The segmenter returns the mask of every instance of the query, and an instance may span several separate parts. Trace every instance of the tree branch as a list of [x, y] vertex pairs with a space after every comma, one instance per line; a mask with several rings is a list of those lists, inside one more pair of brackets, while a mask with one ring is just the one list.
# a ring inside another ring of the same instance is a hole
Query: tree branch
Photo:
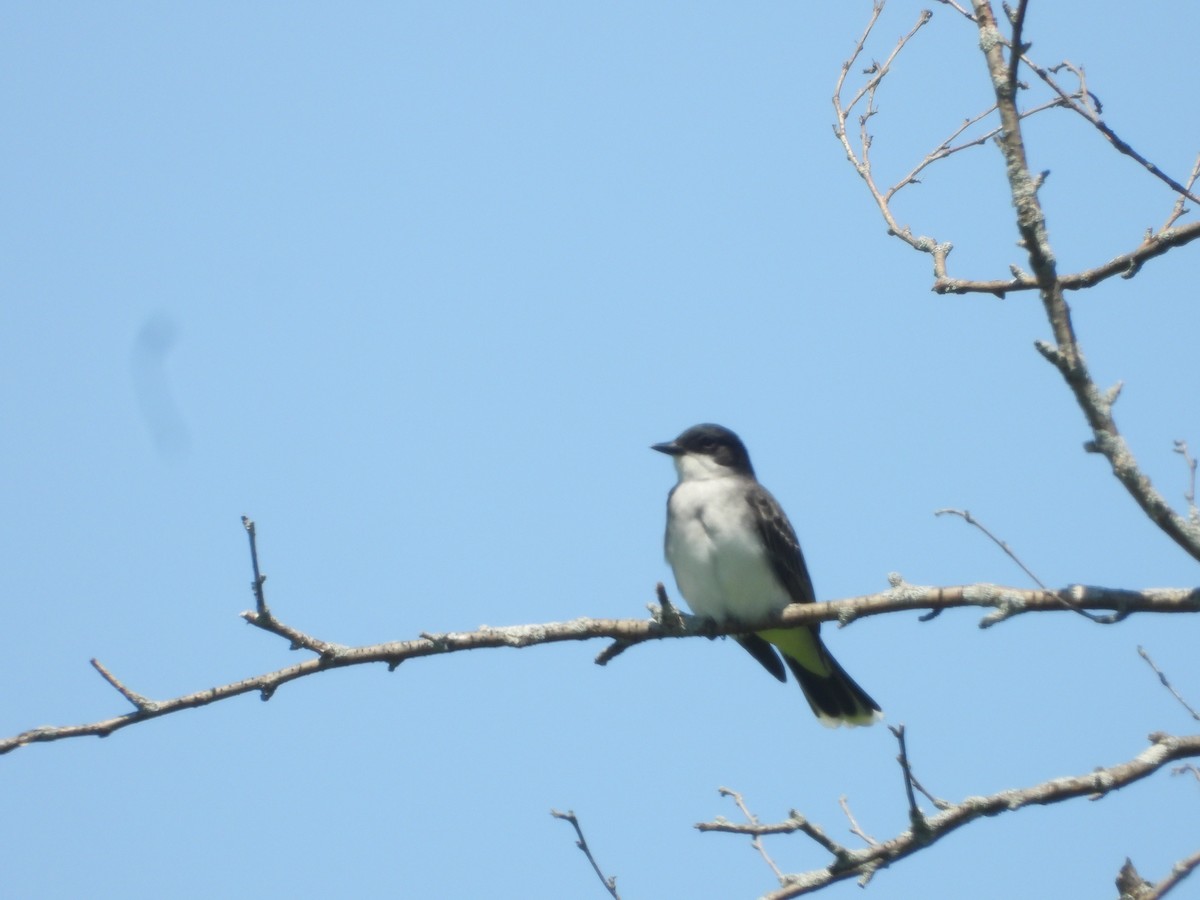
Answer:
[[[1177, 228], [1169, 227], [1154, 233], [1147, 233], [1138, 247], [1093, 268], [1058, 277], [1061, 290], [1070, 291], [1086, 289], [1115, 276], [1128, 279], [1137, 274], [1145, 262], [1158, 257], [1177, 247], [1185, 246], [1200, 237], [1200, 222], [1193, 222]], [[1008, 279], [986, 280], [971, 280], [944, 278], [935, 281], [932, 290], [940, 294], [990, 293], [1001, 297], [1010, 292], [1038, 289], [1037, 280], [1023, 273]]]
[[[1013, 789], [986, 796], [969, 797], [933, 815], [920, 817], [921, 826], [911, 828], [891, 839], [867, 848], [850, 850], [826, 839], [820, 829], [794, 811], [786, 822], [753, 826], [736, 826], [721, 820], [697, 824], [698, 830], [759, 835], [792, 833], [800, 830], [812, 837], [816, 833], [824, 839], [812, 838], [835, 858], [828, 867], [787, 876], [788, 884], [764, 895], [764, 900], [782, 900], [815, 892], [834, 882], [855, 878], [868, 881], [877, 871], [931, 846], [957, 829], [978, 819], [1007, 813], [1032, 805], [1050, 805], [1082, 797], [1097, 799], [1149, 776], [1174, 761], [1200, 756], [1200, 735], [1177, 737], [1156, 732], [1148, 737], [1152, 744], [1131, 760], [1083, 774], [1053, 779], [1021, 789]], [[1190, 858], [1176, 866], [1181, 878], [1197, 865]]]
[[[1083, 83], [1082, 70], [1068, 62], [1047, 69], [1038, 65], [1027, 57], [1021, 55], [1021, 60], [1063, 101], [1063, 105], [1085, 119], [1110, 142], [1117, 151], [1136, 161], [1152, 175], [1164, 183], [1182, 198], [1186, 198], [1200, 204], [1200, 198], [1191, 192], [1191, 184], [1185, 186], [1177, 181], [1123, 140], [1103, 121], [1098, 112], [1099, 103], [1087, 102], [1090, 95]], [[1079, 95], [1068, 94], [1055, 80], [1050, 73], [1065, 67], [1081, 80], [1081, 90]], [[1084, 102], [1077, 102], [1075, 96], [1081, 96]], [[1018, 52], [1024, 54], [1024, 48]]]
[[1140, 900], [1157, 900], [1165, 896], [1197, 868], [1200, 864], [1200, 850], [1176, 863], [1167, 877], [1153, 886], [1151, 890], [1138, 899]]
[[565, 813], [552, 809], [551, 816], [567, 821], [573, 826], [577, 836], [576, 846], [584, 853], [596, 874], [614, 900], [621, 900], [616, 885], [616, 876], [605, 876], [594, 856], [584, 836], [576, 816], [572, 810]]
[[[869, 78], [846, 102], [842, 100], [848, 73], [862, 53], [884, 7], [884, 0], [876, 0], [870, 20], [851, 55], [842, 65], [833, 98], [835, 113], [834, 131], [849, 160], [866, 185], [890, 233], [918, 251], [932, 255], [934, 275], [932, 290], [940, 294], [984, 293], [1002, 297], [1010, 292], [1040, 289], [1038, 278], [1014, 269], [1011, 279], [969, 279], [950, 277], [946, 262], [954, 244], [923, 235], [915, 235], [909, 226], [899, 224], [891, 208], [891, 200], [902, 188], [919, 182], [917, 176], [929, 166], [957, 152], [986, 143], [1005, 131], [1004, 120], [989, 131], [958, 144], [952, 143], [969, 128], [1000, 109], [998, 104], [967, 120], [892, 187], [883, 192], [876, 183], [870, 153], [873, 140], [865, 126], [876, 113], [875, 96], [900, 53], [929, 17], [924, 11], [913, 29], [899, 40], [884, 64], [874, 63], [863, 71]], [[1057, 275], [1061, 291], [1083, 290], [1114, 276], [1132, 278], [1145, 263], [1200, 237], [1200, 222], [1174, 227], [1185, 211], [1184, 200], [1197, 198], [1192, 192], [1200, 172], [1200, 156], [1186, 184], [1173, 180], [1112, 132], [1093, 109], [1081, 68], [1064, 64], [1080, 78], [1080, 89], [1072, 93], [1061, 87], [1048, 71], [1023, 54], [1028, 47], [1021, 39], [1027, 4], [1021, 1], [1008, 15], [1014, 26], [1013, 39], [1005, 40], [994, 27], [994, 16], [987, 38], [1002, 56], [1004, 47], [1021, 44], [1021, 50], [1001, 60], [1001, 68], [992, 68], [993, 84], [1002, 84], [1011, 95], [1011, 112], [1018, 121], [1061, 106], [1082, 115], [1118, 149], [1135, 159], [1179, 194], [1171, 215], [1157, 232], [1147, 231], [1139, 246], [1100, 265], [1073, 274]], [[1017, 69], [1022, 62], [1041, 77], [1054, 94], [1048, 101], [1024, 111], [1016, 111]], [[847, 121], [856, 106], [865, 100], [867, 108], [859, 114], [859, 146], [857, 150], [850, 140]], [[950, 0], [939, 0], [978, 24], [983, 20]]]
[[[681, 613], [673, 607], [665, 617], [658, 606], [653, 606], [657, 619], [608, 619], [578, 618], [570, 621], [500, 627], [483, 626], [471, 632], [425, 633], [414, 639], [352, 647], [323, 642], [270, 617], [270, 629], [252, 612], [242, 613], [247, 620], [289, 640], [292, 646], [318, 653], [316, 657], [288, 667], [166, 700], [150, 701], [108, 676], [107, 680], [138, 708], [134, 712], [86, 724], [37, 727], [0, 741], [0, 755], [24, 745], [87, 736], [104, 737], [130, 725], [257, 691], [265, 702], [284, 684], [327, 670], [367, 664], [385, 664], [391, 671], [407, 660], [473, 650], [506, 647], [516, 649], [563, 642], [608, 639], [625, 648], [655, 640], [726, 635], [836, 621], [844, 625], [861, 618], [895, 612], [979, 607], [993, 610], [978, 623], [984, 628], [1028, 612], [1099, 610], [1113, 613], [1100, 621], [1109, 625], [1135, 613], [1200, 613], [1200, 588], [1128, 590], [1076, 585], [1058, 590], [1026, 589], [985, 584], [950, 587], [916, 586], [892, 575], [892, 587], [880, 593], [824, 603], [790, 605], [779, 615], [758, 623], [718, 623]], [[602, 665], [613, 657], [608, 648], [595, 661]]]
[[1114, 474], [1145, 513], [1159, 528], [1194, 558], [1200, 561], [1200, 528], [1175, 512], [1143, 473], [1118, 428], [1111, 412], [1117, 393], [1102, 393], [1093, 381], [1077, 339], [1048, 236], [1045, 217], [1038, 196], [1040, 181], [1032, 176], [1026, 157], [1020, 116], [1016, 104], [1016, 84], [1004, 54], [1004, 44], [989, 0], [973, 0], [975, 17], [1000, 116], [1002, 129], [998, 142], [1004, 158], [1019, 230], [1056, 343], [1055, 347], [1039, 341], [1035, 347], [1055, 366], [1071, 389], [1095, 437], [1086, 447], [1106, 457]]
[[[780, 884], [786, 884], [786, 879], [782, 871], [767, 852], [762, 841], [762, 835], [756, 834], [752, 836], [751, 846], [758, 853], [765, 863], [772, 871]], [[752, 826], [759, 824], [758, 817], [753, 814], [745, 803], [742, 795], [738, 792], [725, 787], [719, 787], [718, 792], [721, 796], [732, 798], [748, 822]]]

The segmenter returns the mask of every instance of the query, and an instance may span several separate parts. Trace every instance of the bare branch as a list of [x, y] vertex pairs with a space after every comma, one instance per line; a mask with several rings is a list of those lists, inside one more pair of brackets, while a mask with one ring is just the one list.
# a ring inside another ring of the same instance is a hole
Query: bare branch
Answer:
[[[721, 796], [730, 797], [736, 804], [751, 826], [759, 824], [759, 819], [747, 808], [741, 793], [721, 786], [718, 791]], [[773, 872], [781, 884], [785, 883], [785, 878], [782, 872], [774, 861], [766, 851], [760, 835], [755, 834], [752, 838], [751, 845], [760, 855]]]
[[1154, 885], [1152, 890], [1138, 900], [1158, 900], [1166, 895], [1177, 886], [1200, 865], [1200, 851], [1198, 851], [1181, 860], [1174, 865], [1170, 874], [1161, 881]]
[[1045, 588], [1044, 584], [1016, 555], [1005, 541], [998, 538], [968, 511], [949, 508], [945, 508], [934, 511], [935, 516], [950, 515], [956, 515], [964, 519], [968, 524], [973, 525], [979, 529], [1016, 563], [1026, 575], [1040, 587]]
[[1173, 686], [1165, 675], [1154, 662], [1144, 648], [1139, 645], [1137, 649], [1138, 653], [1147, 663], [1158, 677], [1160, 682], [1196, 721], [1200, 721], [1200, 712], [1193, 708]]
[[1171, 770], [1171, 775], [1181, 775], [1189, 773], [1193, 775], [1199, 783], [1200, 781], [1200, 767], [1189, 764], [1182, 766], [1176, 767]]
[[850, 825], [850, 829], [851, 833], [857, 836], [869, 846], [876, 846], [879, 842], [863, 830], [850, 810], [847, 796], [842, 794], [839, 798], [839, 804], [847, 818]]
[[[1057, 276], [1061, 291], [1085, 289], [1113, 276], [1134, 277], [1144, 263], [1200, 237], [1200, 222], [1179, 229], [1173, 226], [1185, 212], [1184, 199], [1196, 199], [1191, 192], [1200, 174], [1200, 157], [1186, 185], [1179, 184], [1113, 134], [1099, 117], [1099, 104], [1088, 91], [1083, 70], [1066, 62], [1047, 71], [1022, 54], [1027, 47], [1021, 40], [1027, 1], [1008, 11], [1015, 30], [1013, 40], [1005, 40], [993, 27], [984, 38], [997, 48], [1000, 67], [991, 73], [1014, 98], [1012, 112], [1018, 121], [1056, 107], [1066, 107], [1084, 116], [1117, 146], [1137, 159], [1180, 194], [1171, 215], [1157, 232], [1147, 232], [1138, 247], [1103, 264], [1074, 274]], [[882, 192], [877, 184], [869, 155], [873, 141], [866, 124], [876, 113], [875, 96], [900, 51], [928, 20], [924, 12], [915, 27], [899, 41], [884, 64], [875, 63], [863, 72], [869, 77], [846, 104], [842, 98], [848, 73], [862, 53], [883, 9], [883, 2], [876, 2], [869, 22], [850, 57], [843, 63], [833, 97], [835, 116], [834, 133], [876, 203], [890, 235], [899, 238], [915, 250], [932, 255], [934, 272], [933, 290], [940, 294], [988, 293], [1002, 298], [1009, 292], [1039, 289], [1037, 277], [1015, 272], [1011, 279], [966, 279], [949, 277], [946, 261], [953, 245], [927, 236], [914, 235], [909, 226], [900, 226], [890, 207], [891, 200], [902, 188], [918, 182], [918, 176], [930, 165], [963, 150], [986, 143], [1004, 132], [1003, 123], [972, 139], [956, 145], [952, 142], [961, 134], [999, 109], [998, 104], [966, 121], [893, 186]], [[1046, 102], [1024, 111], [1016, 111], [1017, 69], [1022, 61], [1052, 86], [1055, 95]], [[866, 110], [859, 115], [859, 151], [852, 146], [846, 124], [851, 111], [865, 98]], [[1065, 66], [1079, 78], [1080, 89], [1070, 94], [1053, 79], [1053, 70]], [[980, 19], [951, 0], [939, 0], [975, 23]], [[1013, 43], [1022, 44], [1022, 51], [1003, 57], [1002, 47], [1012, 47]], [[1035, 191], [1040, 179], [1030, 179]]]
[[605, 876], [594, 857], [587, 843], [577, 819], [572, 810], [564, 813], [552, 809], [551, 816], [568, 821], [575, 829], [577, 836], [576, 846], [584, 853], [599, 878], [612, 897], [616, 900], [620, 900], [616, 885], [616, 876]]
[[904, 784], [909, 807], [908, 811], [911, 829], [914, 834], [920, 835], [928, 833], [929, 827], [927, 820], [917, 805], [913, 787], [914, 781], [908, 757], [904, 724], [896, 726], [889, 726], [889, 730], [897, 739], [899, 746], [897, 761], [901, 767], [904, 777]]
[[[1185, 205], [1186, 196], [1181, 192], [1168, 218], [1160, 229], [1160, 233], [1169, 230], [1179, 218], [1189, 211]], [[1186, 184], [1187, 191], [1191, 193], [1200, 175], [1200, 153], [1197, 158]]]
[[744, 824], [732, 823], [722, 817], [718, 817], [712, 821], [698, 823], [693, 827], [702, 832], [714, 832], [745, 835], [759, 837], [769, 835], [783, 835], [799, 832], [804, 834], [836, 858], [849, 858], [852, 852], [831, 839], [821, 828], [793, 810], [785, 822], [766, 824], [755, 822]]
[[[912, 586], [893, 574], [890, 588], [880, 593], [824, 603], [794, 604], [763, 622], [723, 623], [677, 613], [678, 620], [578, 618], [570, 621], [500, 627], [483, 626], [472, 632], [425, 633], [414, 639], [351, 647], [314, 639], [271, 618], [273, 633], [303, 636], [302, 646], [319, 654], [314, 658], [274, 671], [162, 701], [151, 701], [125, 688], [122, 692], [137, 708], [135, 712], [86, 724], [38, 727], [0, 741], [0, 755], [24, 745], [87, 736], [103, 737], [130, 725], [256, 691], [266, 701], [284, 684], [326, 670], [379, 663], [393, 670], [406, 660], [486, 648], [522, 648], [562, 642], [607, 639], [629, 646], [655, 640], [748, 633], [772, 628], [796, 627], [834, 620], [843, 626], [860, 618], [895, 612], [979, 607], [993, 610], [978, 623], [985, 629], [1020, 614], [1078, 609], [1113, 611], [1105, 623], [1118, 622], [1134, 613], [1200, 613], [1200, 589], [1158, 588], [1137, 591], [1079, 585], [1056, 590], [1027, 589], [987, 584], [948, 587]], [[336, 648], [331, 653], [313, 648]], [[598, 663], [608, 661], [603, 653]]]
[[[931, 816], [923, 818], [927, 829], [910, 829], [875, 846], [854, 850], [834, 846], [830, 852], [835, 858], [827, 867], [789, 876], [788, 883], [764, 896], [764, 900], [782, 900], [815, 892], [836, 881], [873, 876], [876, 872], [936, 843], [955, 830], [976, 820], [1009, 813], [1031, 805], [1050, 805], [1080, 798], [1096, 799], [1148, 777], [1174, 761], [1200, 756], [1200, 735], [1182, 737], [1157, 733], [1150, 736], [1151, 745], [1129, 761], [1074, 776], [1056, 778], [1024, 788], [1006, 790], [990, 795], [969, 797]], [[765, 834], [787, 833], [800, 830], [794, 822], [799, 816], [793, 812], [793, 818], [776, 826], [761, 825], [754, 833]], [[701, 830], [750, 832], [732, 828], [705, 827]]]
[[[1190, 185], [1186, 187], [1171, 177], [1116, 134], [1101, 118], [1098, 107], [1086, 101], [1089, 96], [1081, 69], [1067, 62], [1048, 69], [1040, 66], [1026, 56], [1022, 56], [1022, 61], [1049, 87], [1063, 100], [1063, 105], [1084, 118], [1104, 136], [1117, 151], [1135, 160], [1156, 178], [1166, 184], [1176, 193], [1196, 203], [1200, 203], [1200, 199], [1191, 192]], [[1055, 68], [1066, 68], [1081, 80], [1081, 94], [1086, 102], [1079, 102], [1056, 82], [1051, 73]], [[979, 5], [977, 1], [976, 6], [977, 15]]]
[[1190, 454], [1187, 442], [1183, 440], [1176, 440], [1174, 450], [1182, 456], [1188, 469], [1189, 475], [1188, 486], [1184, 494], [1184, 498], [1188, 505], [1188, 518], [1193, 524], [1200, 525], [1200, 511], [1197, 507], [1196, 500], [1196, 484], [1197, 462]]
[[257, 614], [261, 617], [269, 617], [270, 613], [265, 599], [264, 588], [266, 577], [260, 573], [256, 539], [256, 527], [254, 521], [243, 515], [241, 519], [248, 536], [252, 563], [253, 575], [252, 590], [255, 596]]
[[[842, 145], [847, 157], [867, 186], [888, 226], [888, 231], [915, 249], [932, 254], [935, 278], [944, 278], [946, 274], [945, 260], [952, 247], [927, 236], [914, 236], [908, 226], [900, 226], [893, 216], [888, 201], [875, 182], [869, 155], [871, 138], [867, 131], [867, 122], [875, 113], [874, 99], [875, 93], [899, 53], [911, 38], [929, 21], [931, 14], [928, 10], [922, 11], [917, 22], [908, 34], [901, 38], [884, 64], [874, 63], [865, 73], [871, 76], [846, 104], [842, 98], [847, 74], [861, 54], [883, 8], [883, 0], [876, 0], [870, 20], [850, 57], [843, 63], [832, 100], [835, 112], [834, 134]], [[867, 109], [859, 115], [859, 152], [852, 146], [847, 129], [847, 120], [854, 108], [865, 96]]]
[[1038, 186], [1027, 161], [1014, 89], [1007, 79], [1008, 70], [1003, 50], [1003, 42], [989, 0], [973, 0], [973, 6], [1003, 128], [998, 142], [1004, 156], [1012, 199], [1017, 211], [1017, 224], [1057, 346], [1040, 343], [1034, 345], [1058, 370], [1074, 394], [1095, 437], [1086, 447], [1105, 456], [1119, 481], [1152, 521], [1195, 559], [1200, 560], [1200, 528], [1175, 512], [1142, 472], [1112, 417], [1112, 399], [1103, 394], [1092, 380], [1077, 339], [1048, 236], [1044, 214], [1038, 198]]
[[[1145, 235], [1140, 245], [1132, 251], [1118, 256], [1101, 265], [1076, 273], [1059, 276], [1059, 287], [1065, 291], [1086, 289], [1115, 276], [1128, 279], [1137, 274], [1145, 262], [1163, 255], [1172, 249], [1188, 244], [1200, 237], [1200, 221], [1183, 226]], [[1002, 296], [1006, 293], [1038, 289], [1038, 282], [1031, 276], [1022, 274], [1009, 279], [985, 280], [970, 280], [945, 278], [935, 281], [932, 289], [939, 294], [987, 293]]]
[[961, 6], [954, 0], [938, 0], [941, 4], [952, 7], [970, 21], [974, 23], [975, 19], [973, 14]]
[[1018, 86], [1018, 71], [1022, 55], [1029, 47], [1022, 45], [1022, 35], [1027, 8], [1028, 0], [1019, 0], [1016, 10], [1011, 12], [1009, 17], [1012, 25], [1012, 36], [1010, 44], [1011, 49], [1007, 79], [1014, 96]]
[[97, 659], [93, 658], [90, 663], [104, 679], [124, 697], [140, 712], [152, 712], [158, 707], [157, 703], [133, 691], [126, 686], [107, 670]]
[[[996, 111], [994, 104], [988, 109], [972, 118], [967, 119], [912, 170], [884, 194], [885, 201], [890, 202], [894, 195], [907, 185], [918, 183], [917, 176], [925, 169], [934, 163], [964, 150], [983, 145], [992, 140], [1001, 131], [998, 126], [976, 137], [958, 144], [953, 143], [961, 134]], [[1055, 99], [1021, 113], [1022, 118], [1027, 118], [1061, 105], [1061, 101]]]

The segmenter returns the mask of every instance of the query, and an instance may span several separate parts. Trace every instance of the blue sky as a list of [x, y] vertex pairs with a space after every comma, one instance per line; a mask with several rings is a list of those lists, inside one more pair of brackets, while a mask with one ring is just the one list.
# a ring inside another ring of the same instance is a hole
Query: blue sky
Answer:
[[[1006, 539], [1044, 581], [1134, 587], [1195, 584], [1195, 565], [1143, 519], [1098, 458], [1082, 453], [1083, 417], [1031, 342], [1049, 336], [1035, 297], [936, 297], [926, 261], [889, 237], [831, 133], [830, 93], [871, 4], [500, 4], [29, 4], [8, 9], [0, 38], [3, 110], [0, 341], [2, 520], [0, 733], [109, 717], [127, 706], [86, 664], [96, 656], [138, 692], [164, 698], [280, 667], [300, 657], [236, 617], [253, 603], [242, 513], [257, 519], [269, 599], [280, 618], [322, 639], [355, 645], [481, 625], [643, 615], [658, 580], [670, 582], [660, 543], [671, 465], [647, 446], [706, 419], [735, 428], [797, 527], [822, 599], [879, 591], [893, 570], [915, 583], [1027, 582], [980, 534], [932, 510], [967, 507]], [[384, 891], [407, 897], [595, 897], [603, 892], [550, 807], [573, 809], [625, 897], [758, 897], [774, 880], [743, 839], [695, 833], [692, 823], [737, 811], [715, 791], [733, 787], [767, 821], [796, 808], [848, 841], [839, 795], [877, 838], [907, 827], [894, 741], [885, 729], [826, 731], [811, 718], [795, 685], [777, 685], [730, 641], [640, 646], [599, 669], [600, 644], [484, 652], [327, 674], [283, 687], [269, 704], [247, 697], [92, 739], [25, 748], [1, 759], [6, 890], [13, 896], [323, 896]], [[910, 613], [826, 631], [837, 657], [907, 731], [917, 775], [949, 800], [1085, 771], [1135, 756], [1151, 730], [1187, 731], [1191, 725], [1135, 653], [1144, 644], [1194, 703], [1200, 694], [1190, 622], [1140, 617], [1106, 629], [1066, 615], [1021, 618], [983, 632], [969, 611], [922, 624]], [[1127, 854], [1152, 879], [1195, 848], [1195, 785], [1163, 774], [1099, 803], [1031, 810], [979, 824], [878, 876], [872, 892], [891, 898], [1028, 895], [1031, 870], [1040, 896], [1104, 895]], [[1099, 382], [1127, 382], [1116, 414], [1149, 475], [1176, 502], [1187, 484], [1172, 439], [1199, 442], [1194, 249], [1153, 261], [1139, 276], [1072, 297], [1080, 339]], [[1200, 148], [1186, 53], [1162, 50], [1198, 24], [1194, 4], [1171, 0], [1145, 18], [1033, 6], [1027, 27], [1038, 60], [1082, 63], [1116, 130], [1181, 179]], [[1165, 219], [1175, 198], [1066, 113], [1030, 124], [1031, 165], [1052, 171], [1042, 195], [1062, 269], [1085, 268], [1129, 249]], [[896, 178], [988, 101], [988, 83], [969, 23], [942, 6], [888, 79], [874, 123], [876, 165]], [[997, 152], [987, 146], [939, 165], [895, 203], [901, 220], [954, 245], [952, 275], [1001, 278], [1020, 257]], [[784, 870], [810, 870], [827, 862], [812, 842], [793, 837], [768, 843]], [[893, 0], [867, 55], [883, 58], [920, 8]]]

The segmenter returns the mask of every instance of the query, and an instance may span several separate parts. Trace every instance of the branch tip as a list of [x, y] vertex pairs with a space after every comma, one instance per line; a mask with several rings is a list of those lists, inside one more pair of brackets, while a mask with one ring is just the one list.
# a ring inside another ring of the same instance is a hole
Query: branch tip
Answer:
[[616, 876], [605, 876], [592, 853], [583, 834], [577, 818], [573, 811], [563, 813], [551, 808], [550, 813], [553, 817], [567, 821], [572, 825], [577, 835], [576, 845], [586, 856], [597, 876], [614, 900], [620, 900], [616, 885]]
[[90, 663], [97, 672], [116, 690], [137, 709], [138, 713], [153, 713], [158, 711], [160, 704], [130, 689], [119, 680], [96, 658], [91, 658]]

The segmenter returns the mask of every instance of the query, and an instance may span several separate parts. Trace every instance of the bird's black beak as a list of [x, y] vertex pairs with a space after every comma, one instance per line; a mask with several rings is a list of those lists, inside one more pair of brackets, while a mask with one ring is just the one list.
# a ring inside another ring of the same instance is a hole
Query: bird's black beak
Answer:
[[651, 449], [675, 457], [683, 455], [685, 451], [674, 441], [669, 442], [659, 443], [651, 445]]

